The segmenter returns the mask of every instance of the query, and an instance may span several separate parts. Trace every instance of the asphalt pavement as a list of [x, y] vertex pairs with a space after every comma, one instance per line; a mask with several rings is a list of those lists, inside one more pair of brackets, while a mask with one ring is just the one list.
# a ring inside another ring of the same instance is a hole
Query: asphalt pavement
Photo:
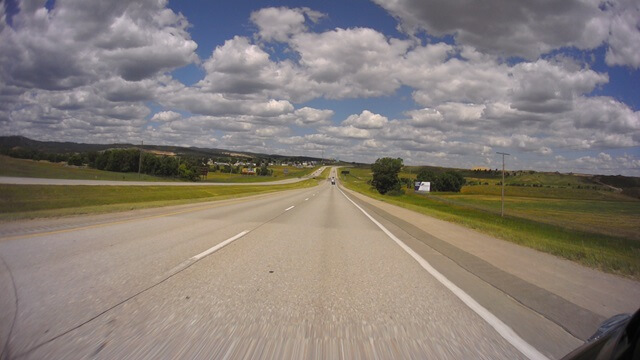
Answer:
[[359, 204], [355, 197], [327, 181], [316, 187], [226, 201], [123, 213], [45, 220], [20, 221], [0, 224], [0, 331], [3, 359], [67, 359], [102, 358], [155, 359], [159, 358], [212, 359], [234, 358], [279, 359], [299, 358], [322, 359], [420, 358], [439, 359], [494, 359], [559, 358], [582, 342], [561, 325], [530, 308], [427, 245], [416, 246], [401, 229]]

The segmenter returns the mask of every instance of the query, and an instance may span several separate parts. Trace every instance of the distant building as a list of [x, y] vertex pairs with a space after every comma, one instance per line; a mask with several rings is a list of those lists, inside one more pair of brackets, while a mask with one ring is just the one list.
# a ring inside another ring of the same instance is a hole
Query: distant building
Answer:
[[480, 166], [475, 166], [477, 167], [472, 167], [471, 170], [474, 171], [489, 171], [492, 170], [486, 167]]
[[256, 175], [256, 172], [254, 168], [243, 168], [241, 173], [243, 174], [241, 175]]

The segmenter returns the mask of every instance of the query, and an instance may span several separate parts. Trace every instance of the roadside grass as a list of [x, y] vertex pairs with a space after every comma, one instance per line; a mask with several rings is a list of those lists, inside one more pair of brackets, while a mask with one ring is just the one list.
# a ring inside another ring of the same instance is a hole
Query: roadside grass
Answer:
[[267, 186], [126, 186], [61, 186], [39, 185], [0, 185], [0, 220], [12, 220], [41, 217], [55, 217], [67, 215], [101, 213], [180, 204], [234, 198], [286, 190], [305, 188], [317, 185], [319, 181], [311, 179], [291, 184]]
[[[507, 196], [505, 200], [505, 213], [508, 215], [560, 226], [564, 228], [632, 239], [640, 241], [640, 224], [638, 220], [640, 212], [640, 201], [587, 200], [521, 197]], [[501, 196], [469, 195], [433, 195], [432, 197], [454, 204], [473, 208], [499, 215], [501, 210]]]
[[[181, 182], [182, 180], [173, 178], [153, 176], [144, 174], [113, 172], [82, 167], [69, 166], [65, 163], [53, 163], [46, 161], [38, 161], [27, 159], [22, 159], [12, 158], [4, 155], [0, 155], [0, 176], [25, 177], [60, 179], [95, 180], [126, 181]], [[207, 177], [203, 182], [213, 182], [246, 183], [275, 181], [302, 177], [315, 171], [318, 167], [310, 168], [303, 168], [299, 169], [294, 167], [274, 166], [268, 167], [274, 171], [273, 176], [253, 176], [215, 172], [210, 172]], [[288, 173], [284, 174], [286, 168]]]
[[140, 176], [136, 173], [127, 173], [113, 172], [81, 167], [69, 166], [64, 163], [53, 163], [46, 161], [40, 161], [25, 159], [12, 158], [4, 155], [0, 155], [0, 176], [25, 177], [63, 179], [96, 180], [129, 181], [180, 181], [175, 179], [159, 177], [142, 174]]
[[[548, 187], [532, 187], [510, 186], [505, 186], [505, 196], [516, 197], [529, 197], [534, 198], [557, 199], [593, 200], [617, 201], [622, 202], [637, 202], [637, 200], [619, 193], [603, 189], [594, 190], [590, 189]], [[463, 187], [460, 194], [467, 195], [477, 195], [484, 196], [488, 195], [497, 196], [501, 196], [502, 187], [499, 185], [472, 185]]]
[[328, 177], [330, 173], [331, 167], [327, 167], [320, 175], [315, 178], [318, 180], [326, 180]]
[[[502, 239], [568, 259], [607, 272], [619, 274], [640, 280], [640, 241], [637, 222], [640, 212], [640, 201], [625, 201], [599, 200], [576, 198], [572, 199], [523, 197], [511, 199], [505, 204], [507, 216], [499, 217], [500, 198], [495, 196], [477, 195], [457, 195], [442, 193], [427, 196], [416, 194], [409, 190], [403, 195], [395, 197], [381, 195], [366, 182], [370, 179], [369, 169], [351, 169], [349, 175], [341, 175], [342, 183], [348, 188], [373, 198], [393, 204], [444, 220], [460, 224]], [[551, 190], [546, 188], [533, 188], [540, 191]], [[572, 193], [582, 197], [583, 193]]]
[[[275, 181], [294, 178], [299, 178], [310, 174], [320, 167], [306, 168], [300, 168], [280, 166], [269, 166], [269, 169], [273, 170], [273, 175], [267, 176], [246, 175], [220, 172], [209, 172], [206, 179], [203, 181], [208, 182], [219, 182], [240, 183], [263, 182]], [[287, 174], [284, 173], [286, 168]]]
[[[510, 176], [505, 179], [505, 184], [511, 184], [516, 183], [544, 185], [554, 187], [565, 187], [563, 186], [571, 187], [595, 185], [590, 179], [590, 177], [566, 174], [537, 172], [531, 173], [525, 172], [516, 176]], [[501, 181], [500, 177], [499, 181]]]

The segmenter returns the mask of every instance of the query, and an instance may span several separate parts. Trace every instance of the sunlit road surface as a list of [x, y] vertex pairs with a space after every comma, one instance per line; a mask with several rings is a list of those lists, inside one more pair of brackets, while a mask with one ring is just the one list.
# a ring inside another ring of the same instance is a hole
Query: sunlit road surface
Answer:
[[[427, 270], [328, 181], [321, 186], [254, 198], [186, 207], [125, 218], [115, 216], [113, 222], [83, 223], [82, 217], [74, 227], [55, 228], [55, 223], [37, 233], [4, 233], [0, 243], [1, 265], [0, 293], [2, 342], [11, 334], [2, 351], [6, 359], [178, 359], [293, 359], [523, 359], [561, 356], [555, 346], [566, 335], [552, 325], [532, 323], [529, 327], [551, 345], [525, 355], [512, 338], [499, 333], [495, 323], [488, 322]], [[520, 305], [522, 319], [541, 317]], [[527, 346], [529, 339], [515, 336]]]

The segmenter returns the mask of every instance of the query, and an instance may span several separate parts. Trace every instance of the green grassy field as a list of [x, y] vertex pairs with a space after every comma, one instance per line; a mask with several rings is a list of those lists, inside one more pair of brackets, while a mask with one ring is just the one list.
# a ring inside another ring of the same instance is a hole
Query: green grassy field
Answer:
[[292, 184], [265, 186], [52, 186], [30, 185], [0, 185], [0, 220], [6, 220], [41, 217], [53, 217], [65, 215], [109, 212], [196, 202], [218, 200], [314, 186], [318, 184], [318, 180], [311, 179]]
[[640, 216], [640, 201], [610, 191], [537, 187], [507, 187], [506, 216], [500, 218], [500, 187], [495, 185], [465, 186], [461, 194], [435, 193], [428, 195], [419, 195], [408, 189], [404, 195], [396, 197], [380, 195], [366, 183], [371, 177], [369, 169], [350, 169], [350, 175], [341, 177], [346, 187], [372, 197], [442, 219], [464, 225], [503, 239], [540, 250], [606, 271], [640, 279], [640, 226], [637, 220]]
[[[264, 176], [246, 175], [217, 172], [209, 172], [206, 179], [203, 181], [210, 182], [247, 183], [258, 182], [275, 181], [302, 177], [311, 173], [320, 167], [306, 168], [300, 168], [280, 166], [270, 166], [269, 169], [273, 170], [273, 176]], [[286, 168], [287, 174], [284, 173]]]
[[101, 180], [136, 181], [179, 181], [173, 179], [146, 175], [141, 173], [140, 177], [137, 173], [125, 173], [105, 171], [96, 169], [67, 166], [66, 163], [51, 163], [47, 161], [40, 161], [12, 158], [4, 155], [0, 155], [0, 176], [27, 177], [43, 178], [64, 179]]
[[[152, 176], [143, 174], [113, 172], [81, 167], [68, 166], [66, 163], [51, 163], [47, 161], [37, 161], [25, 159], [18, 159], [0, 155], [0, 176], [28, 177], [62, 179], [102, 180], [123, 181], [182, 181], [178, 179]], [[315, 171], [319, 167], [309, 168], [303, 168], [299, 169], [294, 167], [274, 166], [268, 167], [274, 171], [273, 176], [250, 176], [238, 174], [233, 174], [217, 172], [210, 172], [204, 182], [212, 182], [246, 183], [274, 181], [302, 177]], [[287, 174], [284, 173], [287, 168]]]

